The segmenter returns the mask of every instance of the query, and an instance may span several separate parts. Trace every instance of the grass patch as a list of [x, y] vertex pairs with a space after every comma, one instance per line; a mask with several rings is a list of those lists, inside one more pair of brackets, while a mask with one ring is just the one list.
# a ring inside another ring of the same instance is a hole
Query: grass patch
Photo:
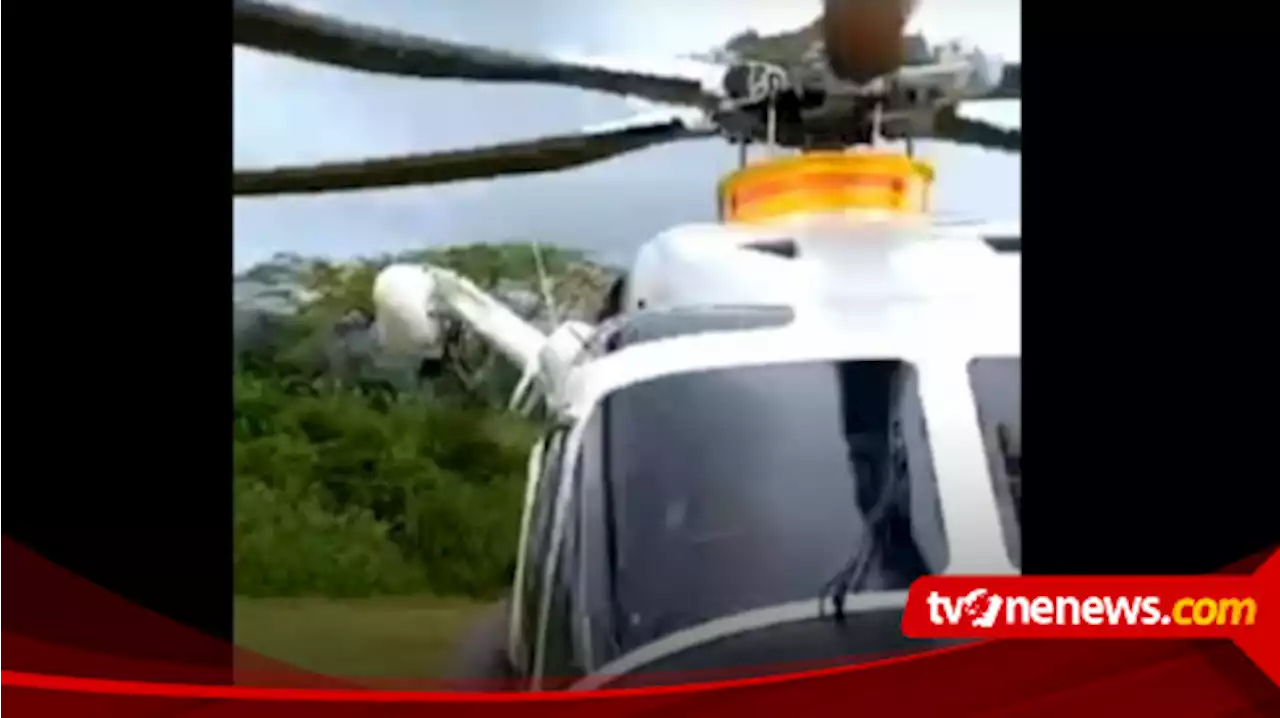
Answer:
[[416, 597], [387, 597], [348, 599], [298, 598], [239, 598], [235, 602], [235, 642], [239, 646], [312, 672], [341, 677], [426, 678], [447, 678], [459, 639], [492, 603], [462, 598]]
[[436, 401], [424, 395], [386, 396], [323, 380], [297, 385], [243, 371], [236, 375], [235, 472], [235, 525], [234, 546], [236, 594], [243, 596], [348, 598], [424, 594], [494, 598], [509, 585], [514, 566], [528, 449], [537, 435], [537, 425], [461, 401]]

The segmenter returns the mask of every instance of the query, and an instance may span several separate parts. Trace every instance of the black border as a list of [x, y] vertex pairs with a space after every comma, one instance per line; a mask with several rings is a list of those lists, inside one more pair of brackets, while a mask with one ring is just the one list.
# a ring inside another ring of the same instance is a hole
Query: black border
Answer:
[[[229, 187], [231, 71], [227, 6], [216, 3], [183, 4], [179, 13], [147, 5], [91, 4], [32, 6], [15, 27], [34, 45], [11, 70], [27, 78], [10, 91], [37, 90], [29, 100], [11, 105], [9, 124], [34, 158], [17, 160], [25, 171], [11, 187], [10, 219], [29, 214], [13, 246], [32, 251], [9, 295], [28, 301], [9, 326], [25, 340], [11, 346], [8, 365], [23, 382], [9, 384], [21, 411], [10, 412], [11, 458], [25, 457], [8, 475], [8, 500], [4, 505], [4, 533], [54, 562], [136, 603], [217, 638], [232, 638], [230, 317], [231, 221]], [[67, 626], [5, 609], [5, 629], [65, 645]], [[133, 635], [129, 645], [94, 647], [108, 653], [163, 660], [165, 648]], [[13, 561], [5, 561], [5, 608], [17, 607], [23, 583]], [[231, 652], [211, 643], [195, 661], [215, 669], [230, 669]], [[49, 596], [50, 614], [66, 608], [71, 597]], [[62, 620], [92, 624], [93, 616], [79, 615]]]
[[[1027, 572], [1201, 572], [1212, 571], [1277, 543], [1264, 385], [1269, 372], [1264, 297], [1245, 296], [1253, 287], [1269, 288], [1260, 251], [1271, 248], [1259, 215], [1271, 205], [1264, 176], [1222, 141], [1246, 142], [1206, 115], [1215, 100], [1258, 97], [1232, 69], [1202, 63], [1215, 52], [1172, 40], [1177, 22], [1194, 22], [1203, 43], [1214, 37], [1209, 19], [1175, 17], [1176, 7], [1162, 6], [1158, 17], [1029, 2], [1023, 42], [1032, 95], [1023, 110], [1032, 139], [1025, 163], [1024, 221], [1032, 236], [1026, 265], [1026, 338], [1033, 365], [1026, 375], [1033, 479], [1025, 488], [1025, 556]], [[183, 4], [181, 20], [147, 6], [81, 5], [27, 25], [58, 29], [16, 72], [31, 73], [41, 96], [11, 106], [10, 124], [40, 156], [15, 191], [34, 190], [31, 200], [9, 205], [30, 214], [36, 238], [20, 236], [16, 245], [37, 248], [12, 294], [30, 302], [16, 318], [25, 342], [11, 345], [9, 367], [22, 379], [23, 412], [11, 412], [11, 432], [29, 467], [11, 475], [4, 533], [104, 587], [216, 637], [232, 637], [232, 594], [229, 405], [231, 218], [225, 173], [230, 162], [230, 81], [224, 5]]]
[[1252, 84], [1248, 33], [1234, 9], [1217, 18], [1205, 7], [1113, 8], [1025, 3], [1023, 47], [1032, 97], [1022, 104], [1031, 139], [1024, 161], [1024, 223], [1030, 236], [1024, 261], [1024, 345], [1032, 360], [1023, 380], [1033, 478], [1024, 487], [1024, 570], [1029, 573], [1198, 573], [1214, 571], [1276, 545], [1280, 535], [1267, 436], [1268, 315], [1263, 296], [1245, 296], [1248, 290], [1269, 288], [1267, 263], [1260, 261], [1273, 189], [1249, 152], [1253, 141], [1222, 120]]

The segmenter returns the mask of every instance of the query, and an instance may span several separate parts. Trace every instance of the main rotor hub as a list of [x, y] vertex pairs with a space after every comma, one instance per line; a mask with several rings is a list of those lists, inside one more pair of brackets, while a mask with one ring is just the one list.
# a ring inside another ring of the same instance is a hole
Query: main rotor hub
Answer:
[[774, 158], [745, 168], [725, 177], [719, 188], [720, 219], [726, 222], [762, 222], [798, 214], [870, 211], [895, 214], [918, 215], [928, 212], [929, 192], [934, 176], [933, 168], [928, 164], [900, 154], [873, 152], [812, 152], [795, 156]]

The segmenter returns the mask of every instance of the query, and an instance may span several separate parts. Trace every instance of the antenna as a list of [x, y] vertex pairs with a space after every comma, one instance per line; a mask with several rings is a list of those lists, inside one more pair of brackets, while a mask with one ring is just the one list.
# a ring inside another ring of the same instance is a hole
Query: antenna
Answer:
[[540, 292], [548, 313], [548, 317], [553, 327], [558, 327], [560, 323], [559, 313], [555, 305], [555, 299], [550, 278], [545, 267], [540, 247], [536, 241], [530, 241], [533, 254]]
[[771, 94], [767, 108], [767, 113], [766, 142], [770, 156], [777, 155], [777, 103], [776, 94]]
[[767, 84], [768, 102], [766, 110], [766, 139], [769, 155], [775, 157], [778, 153], [778, 104], [781, 94], [787, 85], [785, 76], [774, 73], [769, 73], [766, 80]]
[[[521, 415], [528, 415], [533, 409], [539, 397], [536, 392], [531, 391], [542, 367], [542, 358], [541, 353], [527, 364], [508, 402], [508, 409]], [[560, 328], [561, 324], [550, 277], [546, 270], [539, 244], [531, 239], [530, 244], [534, 259], [540, 293], [554, 332]]]
[[872, 119], [873, 123], [871, 135], [871, 144], [873, 148], [877, 148], [882, 145], [883, 141], [882, 131], [883, 123], [883, 104], [878, 100], [874, 106]]

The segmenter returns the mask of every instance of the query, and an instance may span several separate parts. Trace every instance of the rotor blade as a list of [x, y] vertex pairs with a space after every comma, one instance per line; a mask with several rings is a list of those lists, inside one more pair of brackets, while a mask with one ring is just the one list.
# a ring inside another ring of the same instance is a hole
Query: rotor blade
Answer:
[[1021, 130], [1002, 128], [984, 121], [960, 117], [952, 107], [936, 116], [931, 137], [960, 144], [974, 145], [992, 149], [1015, 153], [1021, 153]]
[[350, 22], [333, 17], [260, 0], [234, 0], [233, 44], [314, 62], [373, 73], [426, 78], [505, 82], [547, 83], [642, 97], [673, 104], [709, 107], [723, 94], [722, 83], [726, 68], [720, 65], [687, 61], [664, 67], [635, 60], [573, 59], [520, 54], [448, 42]]
[[546, 172], [583, 165], [665, 142], [713, 134], [710, 127], [691, 127], [683, 121], [668, 115], [667, 119], [644, 123], [618, 123], [592, 131], [472, 149], [347, 162], [257, 170], [236, 170], [233, 175], [233, 195], [250, 196], [313, 193], [449, 183], [466, 180]]

